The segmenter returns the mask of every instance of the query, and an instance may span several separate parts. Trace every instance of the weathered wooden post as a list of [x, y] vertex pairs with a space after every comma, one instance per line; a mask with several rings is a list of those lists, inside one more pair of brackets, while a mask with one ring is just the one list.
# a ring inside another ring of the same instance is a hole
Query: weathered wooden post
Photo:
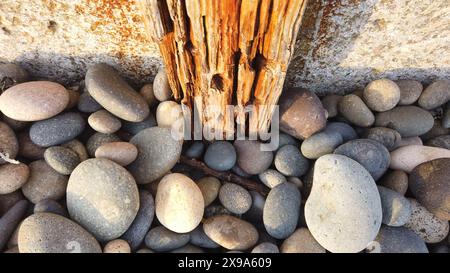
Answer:
[[[194, 105], [203, 112], [201, 119], [203, 126], [226, 133], [232, 132], [236, 121], [241, 124], [245, 124], [246, 117], [243, 108], [252, 104], [255, 111], [249, 121], [249, 130], [266, 132], [271, 121], [273, 106], [276, 105], [284, 84], [287, 68], [293, 53], [297, 34], [307, 0], [141, 0], [141, 6], [147, 29], [153, 40], [158, 43], [174, 98], [192, 109]], [[237, 106], [237, 112], [230, 116], [225, 114], [227, 105]], [[219, 107], [220, 113], [208, 110], [210, 106]]]

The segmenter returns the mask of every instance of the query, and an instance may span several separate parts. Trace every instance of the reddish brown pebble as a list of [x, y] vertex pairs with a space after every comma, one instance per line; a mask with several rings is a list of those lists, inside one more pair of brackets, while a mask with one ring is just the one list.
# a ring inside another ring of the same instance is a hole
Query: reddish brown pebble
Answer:
[[324, 109], [320, 100], [315, 94], [307, 90], [299, 88], [292, 88], [284, 91], [281, 96], [279, 101], [280, 111], [280, 130], [293, 136], [300, 139], [305, 139], [317, 132], [323, 129], [326, 125], [326, 110]]

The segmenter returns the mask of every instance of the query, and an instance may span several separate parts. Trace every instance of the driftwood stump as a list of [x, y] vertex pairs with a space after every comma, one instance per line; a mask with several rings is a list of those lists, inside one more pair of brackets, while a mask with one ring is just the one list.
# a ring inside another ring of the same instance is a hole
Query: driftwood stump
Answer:
[[[141, 0], [141, 6], [148, 32], [154, 41], [158, 43], [174, 98], [191, 109], [198, 109], [204, 130], [218, 131], [226, 135], [235, 131], [235, 123], [244, 127], [248, 119], [250, 132], [267, 132], [274, 108], [282, 91], [288, 65], [294, 50], [295, 41], [307, 0]], [[244, 108], [249, 105], [253, 106], [252, 116], [246, 115]], [[226, 113], [227, 105], [236, 106], [233, 113]]]

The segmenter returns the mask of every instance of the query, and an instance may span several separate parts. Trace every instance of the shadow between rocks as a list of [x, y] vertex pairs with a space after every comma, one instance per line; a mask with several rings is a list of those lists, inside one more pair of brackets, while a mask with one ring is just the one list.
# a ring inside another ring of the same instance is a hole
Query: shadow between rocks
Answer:
[[19, 64], [28, 71], [31, 76], [35, 79], [45, 79], [58, 82], [66, 86], [77, 85], [80, 81], [84, 79], [88, 67], [97, 63], [106, 63], [114, 67], [127, 81], [132, 86], [136, 89], [144, 84], [152, 81], [162, 63], [159, 58], [148, 56], [122, 56], [120, 57], [109, 54], [82, 55], [78, 56], [67, 55], [50, 52], [36, 50], [22, 54], [12, 62]]

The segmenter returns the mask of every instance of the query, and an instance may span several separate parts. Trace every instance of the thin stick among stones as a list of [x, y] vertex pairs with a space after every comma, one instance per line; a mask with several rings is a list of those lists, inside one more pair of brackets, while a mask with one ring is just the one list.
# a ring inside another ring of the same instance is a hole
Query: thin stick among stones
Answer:
[[235, 174], [231, 172], [224, 172], [216, 171], [210, 168], [204, 163], [195, 159], [191, 159], [183, 156], [181, 156], [180, 161], [182, 163], [198, 170], [199, 170], [205, 174], [210, 175], [222, 180], [229, 182], [238, 184], [244, 187], [249, 190], [253, 190], [265, 196], [268, 194], [269, 189], [263, 185], [263, 184], [250, 179], [244, 178]]

